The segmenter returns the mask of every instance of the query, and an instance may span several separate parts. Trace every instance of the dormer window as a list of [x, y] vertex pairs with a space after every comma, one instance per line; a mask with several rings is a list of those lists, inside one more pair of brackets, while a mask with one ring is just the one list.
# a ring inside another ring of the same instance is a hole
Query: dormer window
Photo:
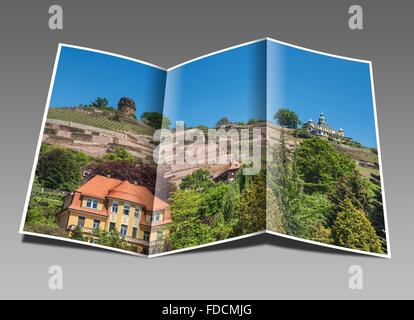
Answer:
[[151, 222], [159, 222], [163, 221], [161, 219], [161, 212], [154, 212], [151, 216]]
[[87, 198], [86, 205], [87, 208], [97, 209], [98, 205], [98, 200], [90, 198]]

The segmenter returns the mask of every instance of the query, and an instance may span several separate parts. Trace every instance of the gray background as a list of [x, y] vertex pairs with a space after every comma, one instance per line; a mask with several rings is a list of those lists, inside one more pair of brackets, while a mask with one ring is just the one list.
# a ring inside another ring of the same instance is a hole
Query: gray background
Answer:
[[[0, 5], [0, 162], [1, 231], [0, 236], [0, 298], [300, 298], [413, 298], [414, 274], [412, 188], [413, 175], [412, 124], [414, 118], [413, 101], [413, 1], [274, 1], [191, 1], [90, 1], [86, 2], [38, 1], [2, 1]], [[339, 252], [266, 235], [209, 248], [149, 260], [113, 252], [17, 234], [19, 226], [58, 42], [70, 43], [125, 55], [168, 67], [216, 50], [266, 36], [325, 52], [374, 61], [374, 73], [392, 253], [391, 260]], [[347, 27], [348, 7], [357, 2], [364, 8], [364, 30], [352, 31]], [[348, 267], [355, 263], [364, 267], [364, 290], [354, 292], [348, 288]], [[48, 6], [61, 3], [64, 13], [64, 29], [56, 32], [48, 29]], [[48, 267], [53, 264], [62, 265], [64, 273], [64, 287], [61, 292], [48, 289]]]

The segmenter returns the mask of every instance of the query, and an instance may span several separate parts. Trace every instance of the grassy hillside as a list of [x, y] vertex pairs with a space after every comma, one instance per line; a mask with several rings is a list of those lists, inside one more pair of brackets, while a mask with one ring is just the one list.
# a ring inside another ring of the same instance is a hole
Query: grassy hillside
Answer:
[[110, 130], [129, 132], [141, 135], [152, 135], [154, 130], [142, 124], [138, 120], [135, 124], [129, 121], [128, 122], [111, 120], [103, 115], [96, 116], [95, 114], [93, 115], [74, 108], [50, 108], [48, 114], [48, 118], [53, 119], [76, 122], [82, 124], [100, 128]]
[[[372, 148], [366, 147], [354, 142], [352, 145], [350, 145], [333, 141], [328, 142], [338, 151], [350, 155], [357, 164], [360, 170], [365, 176], [369, 176], [372, 174], [379, 175], [379, 164], [378, 153], [376, 148]], [[296, 146], [300, 144], [306, 138], [295, 137], [293, 129], [285, 129], [286, 135], [286, 142], [292, 146]], [[273, 131], [280, 132], [281, 128], [275, 125], [272, 125]], [[278, 136], [277, 138], [273, 141], [278, 141]]]

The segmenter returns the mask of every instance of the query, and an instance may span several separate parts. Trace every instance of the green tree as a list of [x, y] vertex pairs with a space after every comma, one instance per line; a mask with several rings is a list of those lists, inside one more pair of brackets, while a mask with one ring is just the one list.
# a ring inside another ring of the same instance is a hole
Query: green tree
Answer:
[[171, 125], [171, 121], [160, 113], [158, 112], [143, 112], [141, 115], [141, 121], [148, 125], [149, 126], [155, 129], [167, 128]]
[[81, 172], [81, 167], [89, 163], [90, 159], [88, 156], [81, 152], [69, 149], [65, 149], [58, 147], [44, 147], [40, 154], [37, 166], [36, 173], [40, 183], [43, 187], [55, 189], [63, 189], [69, 191], [74, 191], [79, 185], [82, 179]]
[[200, 168], [191, 174], [186, 176], [179, 185], [180, 189], [187, 189], [204, 190], [214, 186], [214, 182], [210, 180], [210, 176], [211, 176], [210, 172], [206, 170], [204, 170]]
[[41, 186], [38, 181], [38, 179], [35, 175], [35, 179], [33, 184], [26, 217], [25, 224], [29, 225], [33, 225], [37, 224], [42, 225], [56, 226], [56, 215], [60, 212], [63, 203], [61, 195], [56, 194], [48, 192], [41, 192]]
[[302, 141], [301, 143], [295, 152], [295, 162], [298, 172], [305, 183], [305, 191], [309, 193], [315, 192], [325, 192], [331, 190], [336, 182], [343, 176], [352, 174], [356, 168], [356, 164], [349, 155], [337, 151], [325, 140], [314, 136], [313, 138]]
[[228, 124], [230, 124], [231, 123], [228, 117], [224, 117], [220, 119], [216, 122], [216, 128], [218, 128], [223, 125]]
[[126, 240], [121, 236], [120, 232], [116, 230], [112, 230], [111, 232], [105, 234], [104, 243], [104, 244], [109, 246], [112, 247], [121, 249], [125, 250], [129, 250], [130, 249], [128, 245]]
[[[291, 202], [300, 197], [302, 190], [302, 185], [299, 180], [297, 169], [292, 161], [293, 157], [291, 151], [287, 148], [285, 140], [285, 131], [282, 129], [280, 140], [280, 144], [271, 148], [271, 152], [267, 164], [267, 177], [268, 197], [271, 197], [270, 192], [272, 192], [275, 198], [277, 203], [273, 205], [276, 214], [269, 215], [267, 222], [270, 227], [274, 225], [278, 226], [280, 217], [282, 218], [283, 228], [287, 234], [291, 234], [296, 230], [294, 227], [297, 223], [292, 219], [291, 206], [292, 208]], [[275, 218], [275, 222], [271, 220]]]
[[210, 188], [203, 192], [203, 196], [199, 204], [198, 213], [201, 217], [207, 217], [215, 215], [220, 212], [223, 204], [223, 200], [224, 196], [228, 191], [230, 187], [229, 185], [218, 185], [218, 186]]
[[373, 185], [372, 190], [375, 193], [371, 200], [371, 205], [369, 210], [367, 213], [367, 217], [376, 231], [381, 240], [382, 248], [383, 246], [383, 251], [387, 252], [387, 247], [386, 234], [385, 225], [384, 212], [382, 198], [382, 193], [381, 188], [380, 181], [376, 181], [371, 185]]
[[228, 222], [232, 221], [236, 216], [238, 212], [240, 199], [241, 196], [236, 184], [234, 183], [229, 186], [229, 187], [227, 191], [223, 196], [220, 212], [222, 216], [223, 220], [223, 221]]
[[84, 235], [83, 237], [84, 241], [87, 241], [93, 243], [112, 247], [125, 250], [129, 250], [131, 249], [128, 244], [127, 242], [121, 234], [116, 230], [112, 230], [109, 232], [105, 230], [103, 230], [99, 228], [95, 228], [90, 235], [86, 237]]
[[301, 123], [297, 114], [293, 111], [288, 109], [282, 108], [277, 111], [273, 117], [274, 121], [275, 119], [279, 125], [283, 127], [292, 128], [296, 129]]
[[190, 189], [181, 189], [174, 192], [172, 197], [170, 199], [170, 205], [171, 215], [173, 222], [169, 225], [171, 234], [178, 230], [182, 230], [187, 228], [199, 219], [198, 210], [200, 202], [202, 199], [202, 194], [194, 190]]
[[106, 154], [103, 159], [106, 161], [114, 161], [123, 160], [134, 161], [136, 160], [135, 157], [124, 149], [120, 147], [114, 147], [113, 150], [115, 152], [107, 154]]
[[371, 224], [363, 212], [355, 207], [349, 199], [345, 199], [342, 205], [342, 211], [339, 212], [332, 228], [332, 236], [336, 245], [348, 248], [378, 253], [383, 253], [381, 246], [380, 240]]
[[[349, 199], [354, 207], [365, 212], [371, 211], [372, 207], [371, 201], [374, 194], [371, 188], [371, 183], [362, 175], [358, 169], [356, 169], [340, 178], [338, 182], [335, 184], [333, 190], [329, 194], [329, 198], [332, 202], [334, 204], [333, 209], [334, 213], [341, 211], [341, 206], [344, 199]], [[334, 214], [333, 219], [335, 219], [335, 214]]]
[[75, 240], [78, 240], [85, 241], [84, 235], [82, 230], [79, 226], [75, 226], [71, 232], [71, 236], [70, 237]]
[[287, 226], [290, 235], [310, 240], [331, 244], [332, 242], [331, 234], [329, 229], [328, 220], [331, 212], [332, 204], [326, 195], [315, 193], [310, 195], [305, 194], [301, 194], [296, 198], [291, 200], [288, 205], [288, 213], [286, 214]]
[[173, 250], [207, 243], [215, 240], [215, 234], [210, 225], [203, 223], [199, 212], [198, 211], [203, 197], [202, 193], [192, 189], [181, 189], [174, 192], [174, 193], [170, 200], [171, 204], [170, 209], [173, 222], [169, 226], [168, 242]]
[[284, 220], [283, 213], [275, 196], [273, 192], [269, 187], [266, 190], [267, 195], [266, 196], [266, 228], [274, 232], [285, 234], [286, 232], [284, 225]]
[[238, 215], [238, 222], [234, 229], [235, 236], [259, 231], [265, 230], [266, 226], [266, 186], [263, 175], [259, 173], [244, 192], [240, 201]]
[[385, 225], [383, 208], [381, 187], [379, 179], [372, 178], [371, 181], [361, 174], [359, 170], [355, 170], [352, 174], [342, 177], [335, 185], [334, 189], [329, 195], [330, 199], [334, 204], [331, 221], [333, 221], [336, 217], [336, 213], [340, 211], [343, 199], [349, 199], [354, 207], [364, 212], [374, 228], [382, 243], [383, 250], [386, 251], [386, 242]]
[[112, 107], [108, 106], [109, 101], [105, 98], [97, 97], [98, 98], [94, 101], [90, 103], [92, 104], [87, 105], [88, 107], [96, 109], [109, 110], [113, 111], [115, 109]]
[[184, 229], [179, 229], [172, 233], [169, 237], [168, 242], [169, 240], [171, 250], [174, 250], [189, 247], [195, 246], [212, 242], [216, 240], [215, 233], [213, 229], [208, 225], [202, 223], [198, 221]]

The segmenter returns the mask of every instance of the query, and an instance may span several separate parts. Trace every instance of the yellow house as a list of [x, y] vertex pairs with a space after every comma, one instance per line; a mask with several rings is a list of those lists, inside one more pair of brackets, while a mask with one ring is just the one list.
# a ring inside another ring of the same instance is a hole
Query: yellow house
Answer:
[[80, 227], [85, 234], [90, 234], [96, 228], [108, 231], [117, 230], [133, 249], [142, 253], [155, 253], [162, 250], [168, 230], [167, 225], [172, 222], [167, 203], [155, 196], [145, 187], [136, 185], [129, 182], [105, 177], [97, 175], [83, 185], [71, 194], [65, 198], [62, 210], [58, 216], [58, 223], [60, 227], [70, 231], [76, 226]]

